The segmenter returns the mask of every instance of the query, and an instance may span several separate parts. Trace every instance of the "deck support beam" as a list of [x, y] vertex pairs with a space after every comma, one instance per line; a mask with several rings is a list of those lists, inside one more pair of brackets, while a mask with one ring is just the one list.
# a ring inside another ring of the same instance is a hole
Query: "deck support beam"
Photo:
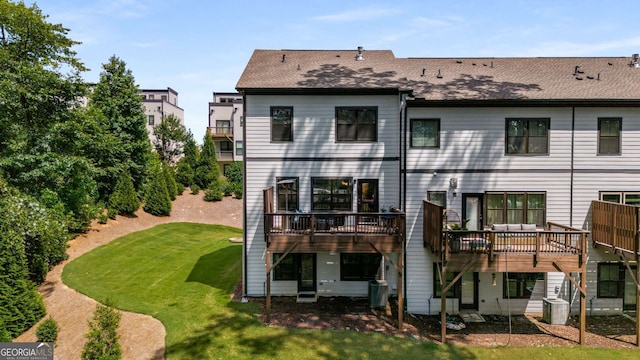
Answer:
[[586, 266], [583, 265], [580, 274], [580, 283], [576, 282], [576, 281], [571, 275], [571, 273], [566, 271], [559, 263], [553, 262], [554, 267], [555, 267], [560, 271], [564, 273], [571, 282], [580, 292], [580, 310], [579, 333], [579, 341], [580, 345], [584, 346], [586, 337]]
[[459, 281], [464, 274], [472, 267], [472, 263], [468, 263], [456, 276], [449, 284], [445, 284], [446, 278], [446, 265], [441, 268], [438, 265], [437, 268], [440, 276], [441, 294], [441, 340], [442, 344], [446, 344], [446, 330], [447, 326], [446, 321], [446, 294], [451, 287], [458, 281]]
[[640, 271], [639, 255], [636, 251], [635, 258], [636, 264], [636, 272], [632, 271], [632, 269], [625, 255], [622, 252], [618, 254], [622, 260], [627, 268], [628, 272], [631, 276], [633, 281], [636, 286], [636, 322], [636, 346], [640, 347], [640, 311], [639, 313], [640, 307]]
[[265, 322], [270, 324], [271, 312], [271, 271], [299, 244], [297, 243], [293, 243], [278, 260], [272, 266], [271, 261], [271, 251], [267, 248], [266, 255], [266, 286], [265, 317]]
[[400, 250], [398, 256], [398, 264], [396, 265], [390, 257], [384, 252], [380, 250], [371, 242], [369, 242], [370, 246], [377, 252], [385, 258], [396, 270], [398, 275], [397, 282], [397, 286], [398, 308], [397, 312], [398, 316], [398, 329], [402, 331], [403, 325], [404, 300], [403, 293], [403, 252], [404, 251]]

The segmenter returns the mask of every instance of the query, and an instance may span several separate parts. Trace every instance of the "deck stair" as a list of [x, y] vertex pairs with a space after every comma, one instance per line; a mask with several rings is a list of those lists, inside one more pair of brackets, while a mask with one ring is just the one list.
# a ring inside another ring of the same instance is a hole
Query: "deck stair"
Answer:
[[296, 302], [299, 303], [313, 303], [317, 302], [318, 297], [317, 292], [313, 291], [302, 291], [298, 293]]

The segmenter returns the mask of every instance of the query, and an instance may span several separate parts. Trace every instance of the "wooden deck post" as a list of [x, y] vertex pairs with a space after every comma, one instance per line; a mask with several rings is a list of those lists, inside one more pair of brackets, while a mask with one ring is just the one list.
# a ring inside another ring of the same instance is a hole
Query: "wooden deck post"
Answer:
[[636, 346], [640, 348], [640, 284], [640, 250], [638, 250], [640, 244], [638, 240], [636, 240], [636, 251], [635, 255], [636, 265], [636, 282], [637, 280], [636, 287]]
[[587, 276], [586, 263], [582, 267], [580, 283], [581, 288], [580, 291], [580, 310], [579, 339], [580, 345], [585, 346], [586, 330], [586, 274]]
[[398, 278], [397, 282], [398, 310], [398, 328], [401, 332], [403, 329], [403, 313], [404, 309], [403, 284], [403, 274], [404, 270], [403, 255], [403, 250], [400, 250], [398, 257]]
[[266, 308], [266, 312], [265, 317], [266, 323], [270, 323], [271, 305], [271, 284], [270, 277], [271, 271], [271, 253], [268, 249], [266, 252]]
[[634, 255], [636, 263], [636, 275], [635, 279], [636, 283], [636, 346], [640, 348], [640, 208], [636, 207], [635, 210], [635, 225], [636, 230], [635, 239], [635, 244]]
[[446, 278], [445, 267], [443, 266], [440, 271], [441, 297], [441, 343], [444, 344], [446, 343], [446, 325], [447, 327], [446, 320], [446, 291], [444, 291]]

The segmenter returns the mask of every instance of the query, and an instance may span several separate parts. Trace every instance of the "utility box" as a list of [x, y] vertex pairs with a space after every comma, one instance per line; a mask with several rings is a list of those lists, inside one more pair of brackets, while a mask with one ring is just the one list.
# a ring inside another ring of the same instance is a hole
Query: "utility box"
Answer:
[[382, 307], [386, 307], [388, 298], [388, 283], [384, 280], [370, 280], [368, 287], [368, 295], [369, 305], [371, 308]]
[[555, 299], [543, 298], [543, 321], [555, 325], [566, 325], [569, 317], [570, 311], [570, 304], [566, 300], [560, 299]]

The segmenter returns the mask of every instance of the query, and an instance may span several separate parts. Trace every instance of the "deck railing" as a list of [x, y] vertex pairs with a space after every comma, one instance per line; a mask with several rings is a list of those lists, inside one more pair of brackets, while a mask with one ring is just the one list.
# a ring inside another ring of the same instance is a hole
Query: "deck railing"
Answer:
[[355, 235], [359, 236], [376, 235], [391, 235], [399, 237], [403, 236], [405, 231], [405, 214], [401, 212], [369, 213], [344, 213], [340, 212], [330, 213], [265, 213], [265, 241], [268, 236], [279, 235], [297, 236], [332, 235]]
[[614, 249], [618, 249], [634, 253], [640, 253], [640, 243], [638, 230], [640, 222], [640, 207], [631, 205], [626, 205], [600, 201], [592, 201], [591, 207], [592, 213], [592, 241], [597, 244], [609, 246]]
[[451, 253], [467, 252], [480, 253], [516, 253], [570, 255], [582, 255], [586, 247], [586, 232], [581, 230], [565, 230], [503, 231], [485, 230], [479, 231], [457, 230], [444, 230], [443, 235], [443, 251], [447, 250]]

